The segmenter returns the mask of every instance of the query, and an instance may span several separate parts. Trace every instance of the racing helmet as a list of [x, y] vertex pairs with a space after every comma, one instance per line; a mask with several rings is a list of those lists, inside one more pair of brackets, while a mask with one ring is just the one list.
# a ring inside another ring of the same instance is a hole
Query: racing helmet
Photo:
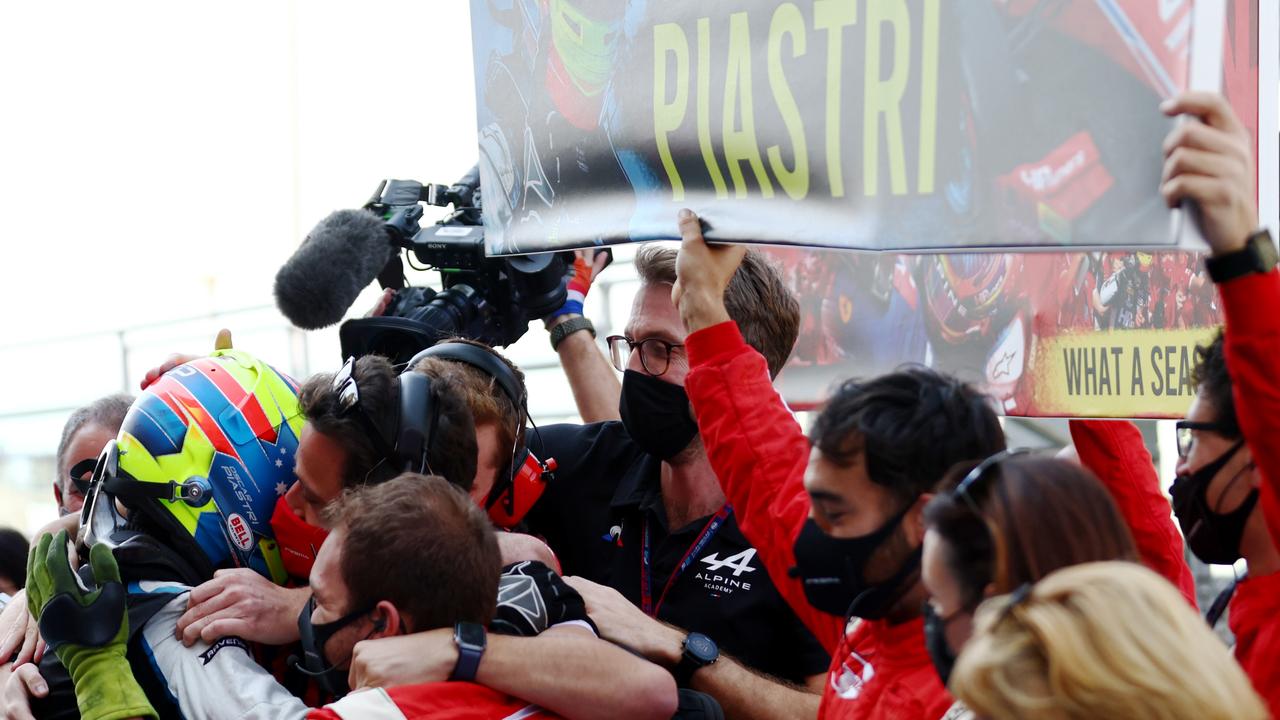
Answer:
[[[120, 555], [142, 535], [149, 538], [148, 547], [162, 546], [194, 572], [180, 573], [186, 580], [208, 578], [218, 569], [245, 566], [280, 584], [287, 578], [269, 521], [278, 500], [294, 482], [295, 455], [303, 423], [296, 381], [241, 350], [222, 350], [170, 370], [141, 393], [126, 415], [117, 438], [106, 446], [98, 462], [82, 517], [82, 540], [87, 544], [105, 543]], [[117, 502], [129, 511], [126, 518], [116, 507]]]
[[959, 343], [968, 337], [987, 334], [990, 317], [999, 306], [1006, 285], [1010, 279], [1010, 255], [1003, 253], [966, 253], [933, 256], [924, 263], [923, 291], [928, 314], [942, 339], [949, 344]]

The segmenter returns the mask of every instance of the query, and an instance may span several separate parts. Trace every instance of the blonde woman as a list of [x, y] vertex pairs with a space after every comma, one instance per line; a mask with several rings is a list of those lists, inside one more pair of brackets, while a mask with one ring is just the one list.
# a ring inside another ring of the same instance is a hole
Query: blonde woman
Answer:
[[984, 603], [977, 612], [975, 632], [957, 661], [949, 688], [978, 716], [998, 720], [1017, 718], [1089, 719], [1129, 718], [1262, 720], [1269, 717], [1261, 701], [1227, 650], [1171, 584], [1149, 569], [1134, 563], [1113, 561], [1082, 564], [1055, 571], [1036, 583]]

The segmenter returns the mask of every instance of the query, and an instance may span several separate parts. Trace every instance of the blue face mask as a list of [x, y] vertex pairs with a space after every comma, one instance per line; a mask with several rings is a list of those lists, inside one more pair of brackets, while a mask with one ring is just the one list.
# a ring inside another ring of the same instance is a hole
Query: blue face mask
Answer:
[[345, 627], [370, 612], [371, 607], [351, 612], [336, 620], [327, 623], [313, 624], [311, 619], [315, 608], [315, 598], [311, 597], [299, 616], [298, 624], [303, 652], [302, 664], [293, 663], [304, 674], [314, 677], [322, 690], [336, 698], [344, 697], [350, 690], [348, 680], [349, 670], [336, 668], [330, 664], [324, 653], [325, 646], [330, 638]]

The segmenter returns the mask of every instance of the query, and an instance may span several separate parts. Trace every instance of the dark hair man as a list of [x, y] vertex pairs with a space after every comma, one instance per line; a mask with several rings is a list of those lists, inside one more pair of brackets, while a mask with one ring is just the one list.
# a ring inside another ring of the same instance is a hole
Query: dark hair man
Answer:
[[818, 418], [808, 440], [772, 386], [765, 371], [772, 363], [748, 346], [726, 309], [726, 288], [746, 250], [740, 247], [705, 244], [697, 216], [681, 211], [682, 244], [673, 296], [689, 334], [689, 393], [712, 466], [777, 587], [833, 655], [820, 713], [822, 717], [942, 717], [952, 703], [933, 668], [924, 644], [921, 607], [925, 594], [919, 572], [923, 528], [922, 511], [930, 490], [954, 462], [986, 457], [1004, 447], [1004, 436], [988, 400], [967, 385], [924, 368], [907, 369], [866, 382], [848, 381], [837, 388]]
[[1199, 121], [1180, 123], [1166, 140], [1162, 192], [1171, 206], [1190, 199], [1199, 207], [1201, 230], [1211, 249], [1205, 268], [1219, 290], [1225, 317], [1225, 332], [1198, 355], [1195, 376], [1198, 391], [1185, 421], [1178, 424], [1179, 476], [1171, 490], [1174, 509], [1192, 552], [1208, 563], [1232, 563], [1242, 556], [1248, 560], [1248, 577], [1238, 582], [1230, 606], [1230, 626], [1236, 638], [1235, 656], [1274, 715], [1280, 715], [1280, 562], [1280, 446], [1275, 439], [1280, 428], [1280, 400], [1275, 383], [1276, 358], [1280, 356], [1280, 275], [1277, 271], [1275, 243], [1266, 229], [1258, 229], [1251, 139], [1222, 96], [1191, 91], [1164, 103], [1161, 108], [1167, 115], [1186, 114]]
[[[80, 484], [87, 481], [92, 465], [107, 442], [115, 437], [133, 400], [131, 396], [124, 394], [113, 394], [98, 399], [73, 411], [64, 425], [55, 456], [55, 476], [53, 480], [54, 495], [61, 515], [80, 512], [84, 499], [84, 491]], [[83, 470], [73, 477], [72, 468]]]
[[[494, 618], [501, 562], [495, 538], [485, 513], [465, 494], [438, 479], [408, 474], [379, 486], [358, 489], [340, 500], [335, 511], [336, 527], [313, 568], [311, 614], [299, 620], [304, 629], [304, 647], [343, 669], [359, 641], [424, 632], [457, 641], [458, 650], [439, 670], [438, 681], [354, 693], [310, 715], [315, 718], [361, 717], [395, 709], [410, 717], [432, 716], [452, 710], [489, 708], [475, 717], [551, 717], [545, 711], [485, 686], [501, 685], [504, 668], [485, 659], [485, 629]], [[651, 666], [645, 671], [656, 682], [671, 685], [660, 669]], [[512, 639], [495, 636], [492, 640], [500, 643]], [[669, 716], [673, 703], [663, 710]]]
[[[716, 697], [727, 714], [750, 711], [762, 717], [816, 708], [817, 697], [750, 672], [718, 653], [717, 644], [751, 668], [796, 683], [816, 682], [828, 658], [777, 593], [762, 568], [756, 548], [738, 530], [737, 508], [728, 505], [705, 453], [683, 389], [688, 364], [684, 349], [685, 331], [671, 299], [676, 259], [674, 249], [649, 246], [640, 249], [635, 262], [642, 281], [623, 335], [608, 338], [614, 367], [623, 372], [620, 422], [543, 427], [531, 442], [541, 455], [555, 457], [560, 466], [542, 498], [526, 518], [531, 530], [545, 537], [559, 556], [572, 585], [582, 592], [602, 634], [674, 670], [680, 683]], [[798, 333], [798, 305], [765, 257], [752, 253], [731, 281], [727, 301], [753, 344], [764, 353], [774, 374], [783, 366]], [[600, 364], [605, 359], [597, 352], [582, 355]]]

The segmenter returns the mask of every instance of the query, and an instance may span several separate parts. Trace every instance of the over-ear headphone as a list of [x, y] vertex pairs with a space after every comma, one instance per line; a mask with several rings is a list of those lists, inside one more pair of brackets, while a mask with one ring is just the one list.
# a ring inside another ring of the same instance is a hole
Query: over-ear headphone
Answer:
[[[539, 498], [556, 467], [554, 459], [539, 461], [528, 449], [525, 428], [528, 423], [527, 395], [521, 382], [508, 365], [490, 351], [482, 347], [464, 342], [446, 341], [418, 352], [408, 363], [405, 373], [426, 379], [425, 375], [411, 371], [423, 358], [430, 357], [464, 363], [477, 369], [494, 379], [520, 415], [515, 432], [517, 440], [509, 464], [500, 470], [484, 503], [485, 508], [494, 524], [500, 527], [509, 528], [516, 526]], [[404, 398], [406, 394], [402, 376], [402, 408], [406, 407]]]

